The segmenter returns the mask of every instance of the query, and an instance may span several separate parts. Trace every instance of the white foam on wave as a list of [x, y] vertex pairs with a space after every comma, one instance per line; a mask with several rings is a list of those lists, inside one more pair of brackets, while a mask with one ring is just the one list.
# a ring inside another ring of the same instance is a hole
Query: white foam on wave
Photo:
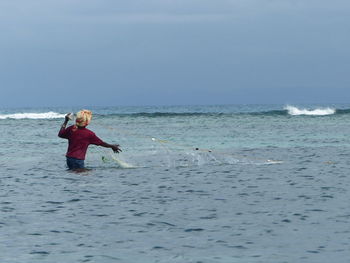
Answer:
[[64, 118], [65, 116], [66, 115], [62, 114], [50, 111], [51, 112], [37, 113], [23, 113], [5, 114], [0, 114], [0, 119], [49, 119]]
[[295, 116], [301, 115], [320, 116], [330, 115], [335, 114], [336, 110], [328, 107], [326, 108], [319, 108], [311, 110], [305, 109], [300, 109], [296, 107], [287, 105], [284, 109], [288, 111], [288, 114]]

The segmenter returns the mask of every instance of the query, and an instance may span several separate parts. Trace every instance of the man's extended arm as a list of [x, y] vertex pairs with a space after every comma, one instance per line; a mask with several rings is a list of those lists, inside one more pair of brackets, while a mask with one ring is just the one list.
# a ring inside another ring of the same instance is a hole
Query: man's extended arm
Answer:
[[109, 144], [105, 142], [101, 143], [103, 144], [100, 144], [100, 146], [108, 148], [110, 148], [116, 153], [118, 153], [122, 151], [119, 147], [121, 146], [117, 144], [113, 145], [115, 144]]
[[58, 134], [59, 137], [64, 138], [64, 132], [66, 129], [67, 123], [69, 122], [71, 113], [69, 113], [65, 116], [65, 120], [64, 122], [61, 126], [60, 130]]

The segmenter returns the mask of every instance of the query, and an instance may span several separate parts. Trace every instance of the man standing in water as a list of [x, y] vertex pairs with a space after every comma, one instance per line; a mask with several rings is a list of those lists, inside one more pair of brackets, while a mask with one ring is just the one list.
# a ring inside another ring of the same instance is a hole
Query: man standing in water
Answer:
[[87, 149], [90, 144], [96, 145], [112, 149], [116, 153], [122, 152], [118, 145], [109, 144], [103, 141], [95, 135], [95, 133], [85, 127], [91, 122], [92, 116], [92, 112], [88, 110], [80, 110], [76, 115], [76, 124], [66, 128], [67, 124], [70, 119], [70, 113], [65, 116], [65, 120], [58, 134], [58, 137], [68, 139], [68, 149], [66, 154], [67, 164], [68, 168], [74, 170], [80, 170], [84, 169], [84, 162]]

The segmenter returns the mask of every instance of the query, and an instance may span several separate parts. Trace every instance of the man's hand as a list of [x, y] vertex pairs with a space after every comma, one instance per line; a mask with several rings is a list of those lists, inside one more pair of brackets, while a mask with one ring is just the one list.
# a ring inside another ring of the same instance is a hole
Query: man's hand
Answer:
[[65, 122], [68, 123], [69, 121], [70, 119], [71, 121], [71, 116], [72, 114], [71, 113], [67, 113], [65, 116]]
[[117, 153], [121, 152], [122, 151], [119, 147], [121, 146], [117, 144], [115, 145], [110, 145], [113, 147], [111, 147], [114, 152]]

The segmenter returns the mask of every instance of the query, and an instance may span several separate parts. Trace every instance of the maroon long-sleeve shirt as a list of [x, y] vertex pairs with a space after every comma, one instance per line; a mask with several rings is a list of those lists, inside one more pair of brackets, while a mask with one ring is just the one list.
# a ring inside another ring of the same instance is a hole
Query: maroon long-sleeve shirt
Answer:
[[105, 143], [101, 139], [96, 136], [94, 132], [86, 128], [81, 128], [73, 125], [66, 128], [62, 127], [59, 132], [58, 136], [62, 138], [68, 139], [68, 149], [66, 155], [68, 157], [74, 158], [82, 160], [85, 160], [86, 153], [89, 145], [91, 144], [98, 145], [102, 145]]

